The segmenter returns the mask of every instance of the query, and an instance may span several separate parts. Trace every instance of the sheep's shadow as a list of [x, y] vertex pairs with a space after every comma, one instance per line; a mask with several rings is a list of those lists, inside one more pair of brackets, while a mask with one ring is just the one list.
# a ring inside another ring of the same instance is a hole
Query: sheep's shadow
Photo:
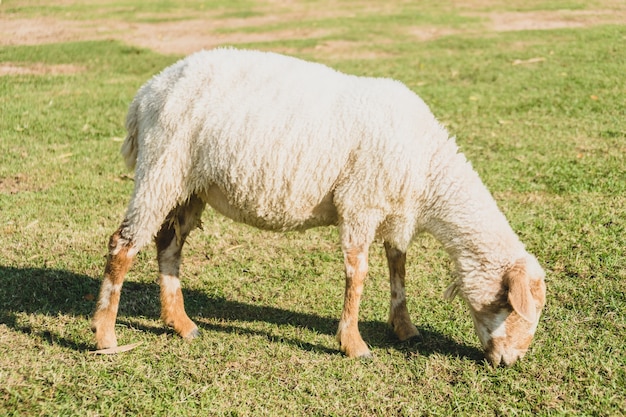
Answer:
[[[39, 268], [16, 268], [0, 266], [0, 323], [13, 329], [38, 338], [43, 342], [56, 344], [80, 351], [91, 350], [93, 346], [54, 332], [24, 324], [19, 318], [20, 313], [41, 314], [48, 316], [70, 315], [89, 319], [95, 306], [93, 295], [99, 291], [100, 280], [84, 275], [62, 270]], [[335, 335], [338, 319], [272, 307], [212, 297], [198, 290], [183, 290], [189, 315], [199, 326], [201, 330], [245, 334], [267, 337], [271, 342], [291, 344], [305, 350], [334, 354], [338, 353], [338, 349], [308, 343], [293, 338], [283, 337], [276, 332], [269, 332], [236, 325], [241, 322], [261, 322], [279, 325], [288, 325], [311, 330], [321, 334]], [[422, 336], [406, 342], [398, 342], [386, 323], [375, 321], [360, 322], [360, 329], [364, 339], [371, 347], [398, 350], [409, 356], [415, 354], [430, 355], [435, 353], [464, 358], [481, 363], [484, 355], [477, 349], [457, 342], [430, 326], [418, 327]], [[126, 280], [122, 295], [118, 323], [154, 333], [172, 332], [168, 328], [146, 326], [133, 317], [141, 316], [159, 318], [159, 289], [157, 284], [133, 282]]]

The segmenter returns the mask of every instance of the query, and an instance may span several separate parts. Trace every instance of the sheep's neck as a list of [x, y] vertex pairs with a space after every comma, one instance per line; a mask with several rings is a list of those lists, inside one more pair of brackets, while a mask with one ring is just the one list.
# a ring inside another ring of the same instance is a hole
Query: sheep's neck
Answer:
[[425, 230], [435, 236], [443, 245], [455, 262], [457, 271], [461, 277], [473, 272], [498, 270], [507, 266], [523, 253], [523, 246], [499, 209], [495, 201], [478, 176], [462, 154], [455, 154], [451, 159], [435, 164], [435, 171], [439, 174], [432, 177], [424, 225]]

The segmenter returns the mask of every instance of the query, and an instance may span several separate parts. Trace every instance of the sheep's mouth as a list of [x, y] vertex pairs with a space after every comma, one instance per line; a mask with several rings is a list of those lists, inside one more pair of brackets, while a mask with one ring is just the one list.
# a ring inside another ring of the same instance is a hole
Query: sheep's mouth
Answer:
[[514, 349], [510, 352], [498, 350], [486, 350], [485, 353], [486, 358], [493, 367], [496, 368], [500, 366], [509, 367], [516, 363], [516, 362], [524, 357], [526, 353], [526, 350], [518, 350]]

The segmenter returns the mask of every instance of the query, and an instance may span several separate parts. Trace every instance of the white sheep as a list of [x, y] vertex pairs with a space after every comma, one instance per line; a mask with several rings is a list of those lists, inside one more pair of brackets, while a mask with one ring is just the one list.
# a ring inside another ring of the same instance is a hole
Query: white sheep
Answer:
[[391, 298], [389, 323], [401, 341], [419, 334], [409, 317], [405, 297], [405, 254], [414, 236], [424, 231], [435, 235], [455, 261], [457, 276], [445, 296], [459, 295], [468, 303], [478, 336], [491, 363], [510, 365], [525, 354], [534, 334], [545, 299], [544, 273], [533, 255], [528, 254], [474, 170], [422, 100], [402, 84], [394, 80], [349, 76], [322, 65], [272, 53], [227, 49], [198, 52], [170, 66], [147, 82], [138, 92], [129, 109], [126, 125], [128, 132], [122, 151], [128, 167], [136, 166], [134, 192], [121, 227], [110, 237], [107, 264], [92, 325], [99, 349], [117, 346], [114, 327], [123, 279], [136, 253], [154, 238], [157, 247], [163, 320], [185, 339], [198, 336], [198, 328], [185, 313], [179, 277], [181, 250], [188, 233], [197, 226], [206, 203], [233, 220], [273, 231], [301, 230], [326, 224], [339, 226], [346, 275], [345, 300], [337, 334], [341, 351], [351, 358], [371, 355], [358, 330], [358, 309], [368, 266], [368, 248], [375, 239], [383, 240], [390, 271]]

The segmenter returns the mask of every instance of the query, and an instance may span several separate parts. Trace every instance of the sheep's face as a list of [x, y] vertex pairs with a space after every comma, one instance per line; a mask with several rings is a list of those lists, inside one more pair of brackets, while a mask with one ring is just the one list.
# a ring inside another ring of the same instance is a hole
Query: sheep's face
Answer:
[[501, 286], [494, 301], [478, 310], [470, 307], [475, 326], [476, 332], [485, 350], [486, 357], [493, 366], [497, 366], [502, 363], [508, 366], [524, 356], [533, 338], [545, 300], [546, 289], [543, 271], [533, 258], [529, 263], [534, 264], [529, 266], [526, 261], [517, 263], [503, 275]]

